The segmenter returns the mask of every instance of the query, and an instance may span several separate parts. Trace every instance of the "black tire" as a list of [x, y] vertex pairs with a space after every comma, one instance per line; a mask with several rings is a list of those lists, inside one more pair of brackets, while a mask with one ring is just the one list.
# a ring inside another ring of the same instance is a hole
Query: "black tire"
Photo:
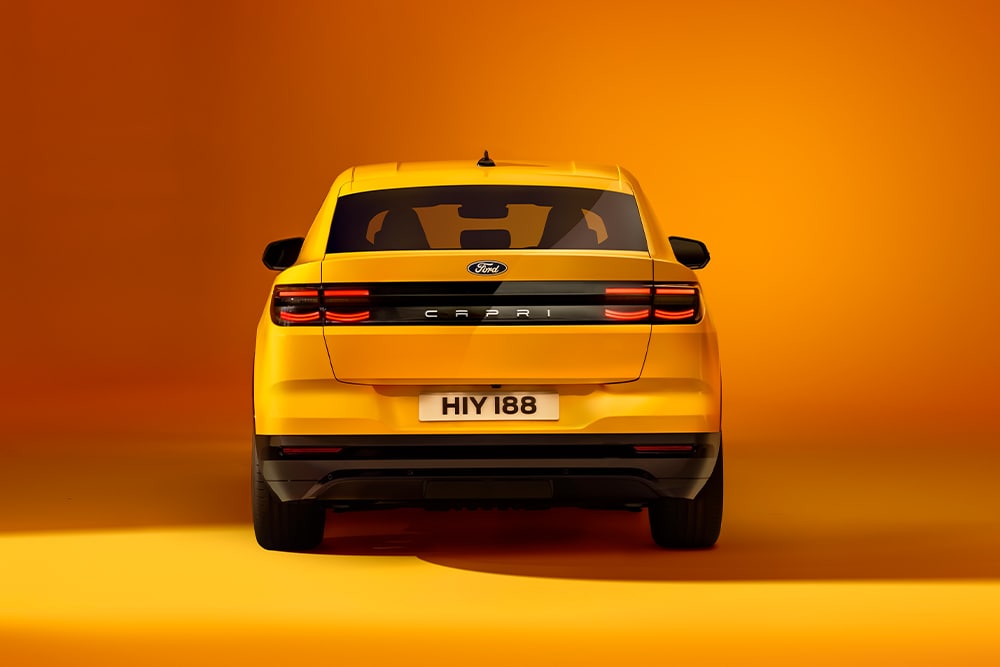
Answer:
[[661, 547], [675, 549], [705, 549], [711, 547], [716, 543], [721, 529], [723, 502], [723, 457], [721, 448], [711, 475], [702, 489], [693, 500], [673, 498], [662, 498], [650, 504], [648, 511], [651, 532], [654, 542]]
[[254, 448], [252, 466], [252, 504], [255, 535], [259, 545], [267, 550], [288, 551], [304, 551], [314, 549], [322, 542], [325, 524], [325, 508], [318, 503], [309, 501], [282, 502], [271, 489], [263, 477], [255, 446]]

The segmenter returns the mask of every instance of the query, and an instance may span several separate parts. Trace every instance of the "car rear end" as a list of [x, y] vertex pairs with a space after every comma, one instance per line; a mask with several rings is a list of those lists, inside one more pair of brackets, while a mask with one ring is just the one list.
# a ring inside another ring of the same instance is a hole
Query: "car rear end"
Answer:
[[[322, 537], [322, 511], [399, 507], [544, 507], [561, 505], [635, 509], [696, 501], [717, 468], [721, 483], [720, 384], [716, 337], [693, 269], [678, 262], [630, 179], [617, 169], [389, 165], [353, 170], [339, 178], [293, 263], [278, 275], [258, 327], [254, 375], [255, 446], [254, 450], [255, 522], [259, 541], [267, 548], [310, 548]], [[716, 539], [710, 534], [675, 546], [705, 546]]]

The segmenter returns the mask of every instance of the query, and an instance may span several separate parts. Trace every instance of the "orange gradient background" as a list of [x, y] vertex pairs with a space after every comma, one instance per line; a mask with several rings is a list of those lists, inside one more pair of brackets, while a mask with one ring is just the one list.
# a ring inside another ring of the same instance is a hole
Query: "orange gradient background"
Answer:
[[[982, 492], [966, 499], [980, 524], [995, 528], [1000, 502], [991, 480], [997, 464], [1000, 295], [1000, 6], [991, 2], [448, 2], [101, 2], [31, 2], [7, 8], [2, 38], [4, 78], [3, 271], [7, 303], [0, 350], [4, 448], [13, 458], [10, 507], [33, 490], [25, 442], [41, 437], [82, 475], [98, 480], [129, 467], [128, 459], [99, 469], [74, 452], [74, 437], [128, 450], [136, 434], [167, 440], [193, 434], [222, 443], [212, 456], [242, 495], [254, 331], [272, 276], [258, 260], [268, 240], [304, 234], [335, 175], [354, 164], [400, 160], [477, 159], [486, 147], [494, 158], [617, 162], [634, 172], [670, 233], [705, 240], [713, 262], [700, 273], [718, 329], [723, 358], [725, 429], [736, 462], [731, 483], [741, 503], [728, 514], [719, 554], [757, 501], [779, 515], [796, 502], [752, 482], [754, 451], [795, 451], [782, 470], [797, 489], [832, 488], [874, 461], [886, 475], [869, 478], [904, 524], [911, 525], [919, 510], [894, 496], [897, 482], [909, 497], [947, 496], [971, 480]], [[103, 524], [93, 512], [113, 511], [98, 487], [90, 491], [90, 515], [75, 515], [38, 490], [34, 514], [9, 513], [8, 532], [143, 525], [138, 513]], [[152, 509], [156, 525], [200, 524], [200, 509], [214, 502], [224, 521], [248, 519], [244, 495], [230, 499], [227, 490]], [[939, 576], [1000, 576], [998, 545], [978, 544]], [[842, 515], [845, 499], [831, 496], [808, 504], [817, 522]], [[831, 579], [891, 575], [898, 549], [871, 571], [837, 572]], [[795, 577], [822, 578], [832, 571], [787, 561]], [[536, 576], [554, 573], [540, 565], [498, 571]], [[845, 502], [863, 515], [866, 503], [854, 495]], [[196, 463], [176, 471], [199, 476]], [[811, 517], [797, 524], [808, 536]]]
[[995, 264], [1000, 233], [1000, 107], [997, 9], [992, 3], [722, 3], [454, 2], [293, 3], [286, 7], [249, 3], [35, 3], [14, 10], [10, 41], [5, 196], [7, 307], [2, 371], [8, 385], [29, 401], [61, 391], [84, 397], [103, 391], [160, 391], [164, 386], [217, 385], [229, 419], [245, 411], [253, 331], [271, 276], [258, 262], [267, 241], [304, 232], [337, 172], [356, 163], [423, 159], [476, 159], [485, 147], [498, 159], [572, 159], [623, 164], [637, 175], [672, 233], [705, 239], [715, 260], [702, 274], [721, 333], [728, 418], [742, 429], [806, 428], [967, 431], [993, 427], [993, 384], [999, 368]]

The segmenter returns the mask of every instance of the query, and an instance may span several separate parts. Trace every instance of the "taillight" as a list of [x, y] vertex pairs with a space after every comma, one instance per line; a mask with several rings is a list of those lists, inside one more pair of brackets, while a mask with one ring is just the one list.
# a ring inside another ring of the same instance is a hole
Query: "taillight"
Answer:
[[508, 282], [460, 282], [278, 285], [274, 290], [271, 309], [271, 320], [279, 326], [321, 326], [332, 327], [405, 325], [456, 326], [492, 326], [672, 324], [694, 324], [702, 318], [699, 289], [696, 283], [664, 283], [576, 281], [512, 281]]
[[638, 287], [606, 287], [605, 292], [605, 300], [604, 317], [609, 320], [624, 322], [683, 323], [694, 323], [700, 319], [698, 289], [692, 286], [683, 284], [655, 284], [650, 286]]
[[649, 313], [649, 307], [645, 308], [633, 308], [628, 310], [622, 309], [605, 308], [605, 316], [609, 319], [623, 321], [640, 321], [648, 319]]
[[605, 301], [607, 305], [604, 310], [605, 319], [624, 322], [641, 322], [648, 321], [650, 310], [650, 300], [651, 288], [647, 286], [634, 286], [630, 287], [605, 287]]
[[271, 318], [274, 323], [285, 326], [300, 325], [315, 325], [321, 323], [321, 306], [320, 291], [318, 286], [297, 285], [278, 285], [274, 291], [271, 309]]
[[370, 319], [369, 300], [369, 289], [324, 289], [325, 319], [327, 323], [358, 323]]
[[272, 301], [271, 318], [274, 323], [284, 326], [313, 325], [344, 323], [359, 323], [368, 320], [370, 316], [369, 303], [369, 289], [326, 289], [318, 285], [280, 285], [275, 288]]
[[699, 318], [699, 300], [697, 288], [683, 285], [654, 285], [653, 306], [654, 321], [662, 321], [680, 323], [696, 322]]

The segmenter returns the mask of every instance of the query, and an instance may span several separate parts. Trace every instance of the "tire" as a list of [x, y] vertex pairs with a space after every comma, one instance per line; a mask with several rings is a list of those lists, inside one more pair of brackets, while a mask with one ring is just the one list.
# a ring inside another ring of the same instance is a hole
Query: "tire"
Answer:
[[651, 532], [654, 542], [661, 547], [673, 549], [704, 549], [712, 547], [717, 541], [721, 527], [723, 503], [723, 457], [721, 448], [711, 475], [702, 489], [694, 499], [672, 498], [662, 498], [650, 504], [648, 511]]
[[322, 542], [325, 524], [325, 507], [313, 501], [282, 502], [272, 490], [263, 477], [255, 445], [254, 447], [252, 465], [252, 504], [255, 535], [259, 545], [267, 550], [286, 551], [307, 551], [315, 548]]

